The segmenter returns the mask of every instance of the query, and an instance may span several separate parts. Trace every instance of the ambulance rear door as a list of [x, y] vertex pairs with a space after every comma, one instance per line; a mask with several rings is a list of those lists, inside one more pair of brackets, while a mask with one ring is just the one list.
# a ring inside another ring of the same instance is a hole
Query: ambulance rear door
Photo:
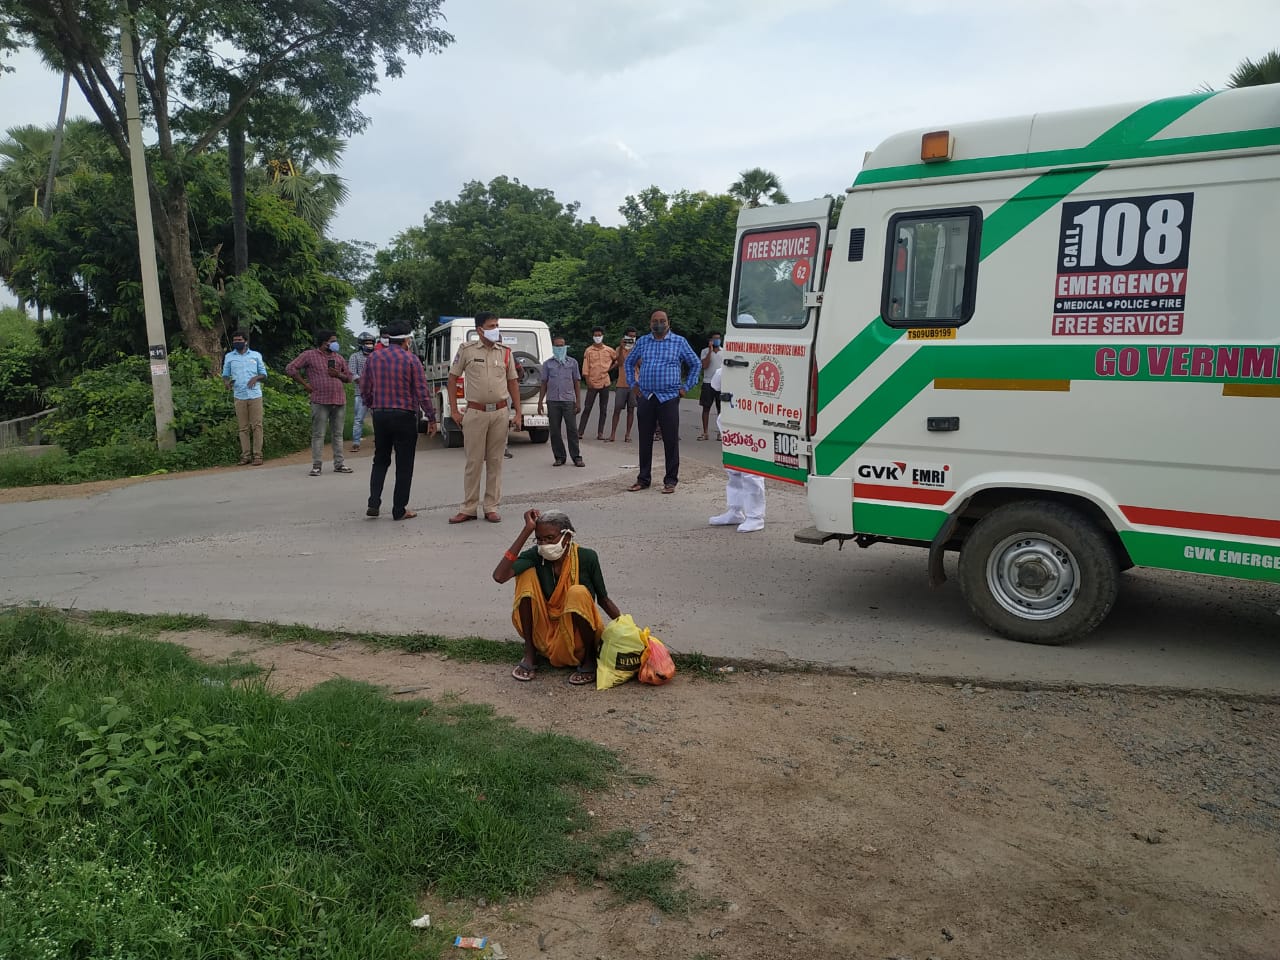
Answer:
[[733, 276], [725, 339], [722, 384], [723, 459], [725, 466], [792, 483], [805, 484], [810, 460], [808, 410], [814, 341], [825, 265], [831, 198], [798, 203], [742, 209], [738, 219]]

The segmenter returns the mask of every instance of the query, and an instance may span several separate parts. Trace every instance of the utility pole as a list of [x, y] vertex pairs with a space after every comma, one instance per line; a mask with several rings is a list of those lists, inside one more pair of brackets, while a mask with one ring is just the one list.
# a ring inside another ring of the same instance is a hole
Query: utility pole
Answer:
[[137, 65], [132, 34], [132, 22], [127, 12], [121, 20], [121, 49], [125, 92], [126, 120], [140, 259], [158, 449], [172, 449], [177, 445], [173, 425], [173, 408], [171, 382], [159, 286], [154, 234], [137, 88]]

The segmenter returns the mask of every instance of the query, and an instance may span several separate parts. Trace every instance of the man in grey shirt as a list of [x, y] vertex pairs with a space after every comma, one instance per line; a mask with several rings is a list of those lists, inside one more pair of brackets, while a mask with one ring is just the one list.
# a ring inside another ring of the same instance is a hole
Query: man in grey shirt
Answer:
[[566, 463], [564, 438], [562, 434], [567, 424], [568, 451], [576, 467], [585, 467], [585, 462], [580, 455], [578, 432], [575, 417], [581, 407], [580, 389], [581, 373], [577, 360], [569, 356], [564, 337], [556, 335], [553, 339], [553, 356], [541, 365], [537, 414], [543, 414], [545, 402], [555, 467]]

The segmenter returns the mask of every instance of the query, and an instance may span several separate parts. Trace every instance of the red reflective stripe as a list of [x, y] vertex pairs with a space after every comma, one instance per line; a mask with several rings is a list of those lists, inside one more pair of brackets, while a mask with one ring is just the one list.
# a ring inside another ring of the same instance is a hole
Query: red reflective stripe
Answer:
[[854, 483], [854, 498], [941, 505], [949, 501], [954, 495], [953, 491], [941, 490], [913, 487], [902, 487], [874, 484]]
[[1153, 508], [1121, 505], [1120, 509], [1126, 519], [1135, 524], [1208, 532], [1240, 535], [1280, 540], [1280, 521], [1264, 519]]

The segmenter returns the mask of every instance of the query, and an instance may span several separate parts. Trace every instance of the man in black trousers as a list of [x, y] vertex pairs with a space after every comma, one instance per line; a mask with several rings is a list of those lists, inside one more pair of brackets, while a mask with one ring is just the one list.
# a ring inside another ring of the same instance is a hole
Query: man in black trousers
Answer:
[[409, 349], [411, 333], [407, 324], [398, 324], [386, 330], [390, 347], [370, 354], [360, 380], [360, 390], [365, 408], [372, 411], [374, 430], [374, 452], [366, 516], [379, 516], [383, 487], [394, 449], [396, 465], [396, 478], [393, 492], [392, 519], [398, 521], [416, 517], [416, 512], [407, 508], [411, 488], [418, 431], [419, 410], [424, 413], [428, 422], [428, 435], [436, 435], [438, 422], [421, 362]]

